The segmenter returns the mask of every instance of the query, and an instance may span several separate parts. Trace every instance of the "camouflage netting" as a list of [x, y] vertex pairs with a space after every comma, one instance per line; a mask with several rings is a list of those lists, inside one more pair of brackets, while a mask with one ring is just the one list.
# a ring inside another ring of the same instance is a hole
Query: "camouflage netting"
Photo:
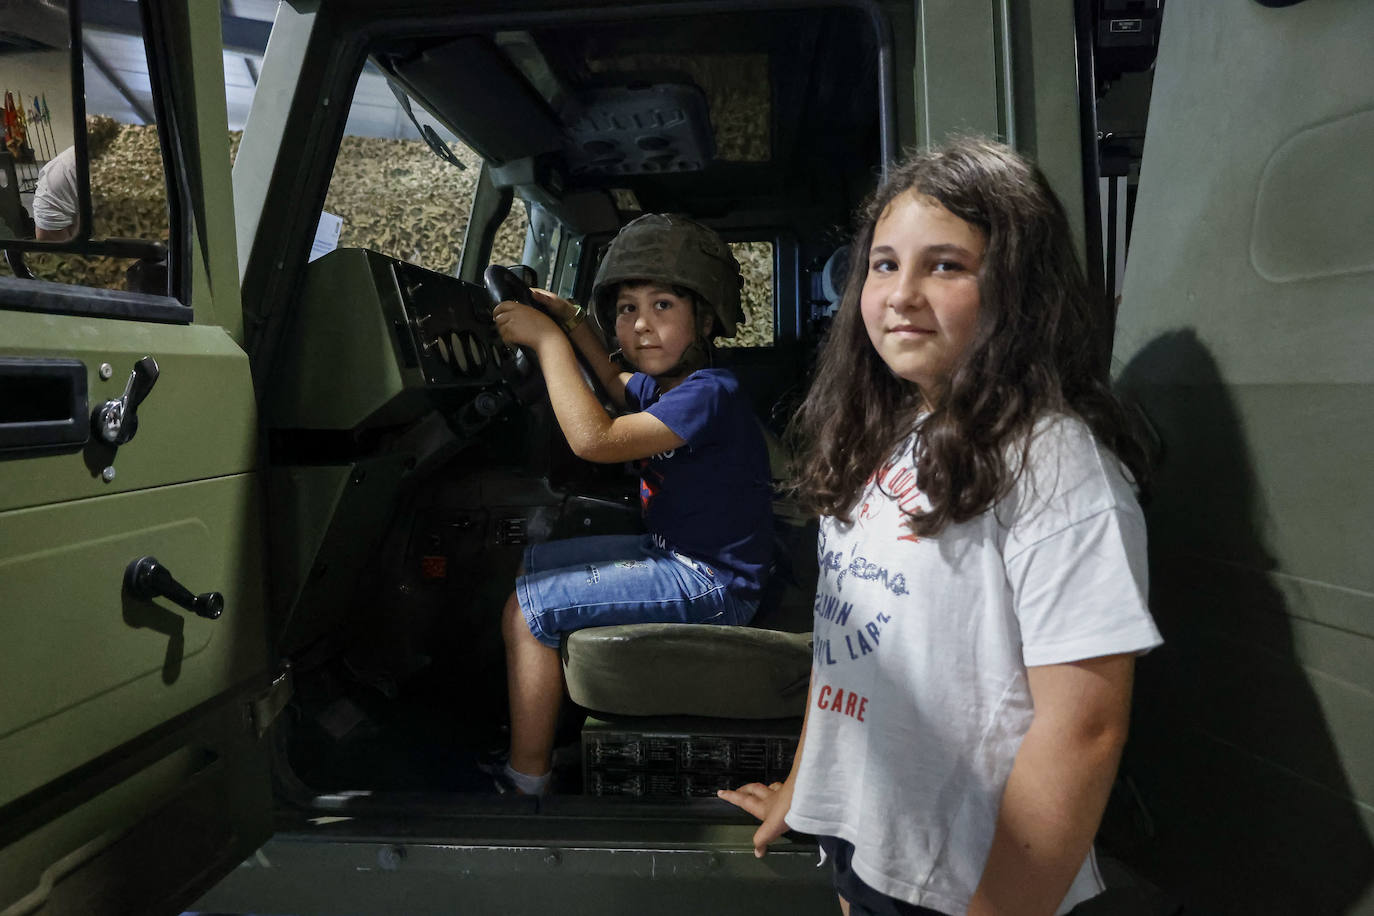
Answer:
[[769, 346], [774, 340], [773, 263], [773, 244], [768, 242], [731, 243], [732, 249], [741, 266], [744, 282], [741, 297], [745, 318], [734, 339], [719, 341], [724, 346]]
[[[444, 273], [454, 273], [481, 164], [475, 153], [458, 144], [453, 149], [469, 167], [462, 171], [438, 159], [422, 141], [344, 137], [325, 201], [325, 209], [343, 218], [340, 247], [364, 247]], [[167, 208], [160, 148], [155, 126], [120, 125], [108, 117], [87, 119], [93, 157], [91, 163], [93, 223], [97, 237], [167, 239]], [[744, 304], [747, 319], [733, 343], [746, 346], [772, 342], [772, 245], [758, 242], [733, 245], [745, 274]], [[33, 253], [25, 259], [36, 276], [56, 281], [108, 288], [124, 288], [128, 260]], [[524, 208], [518, 201], [497, 233], [492, 260], [498, 263], [519, 263], [523, 253], [526, 219]], [[239, 132], [229, 135], [230, 157], [237, 155]]]
[[[326, 198], [325, 210], [344, 219], [339, 246], [368, 248], [448, 275], [455, 272], [465, 236], [470, 211], [482, 160], [468, 148], [455, 144], [454, 152], [468, 167], [463, 171], [437, 158], [422, 141], [355, 137], [344, 137]], [[527, 216], [518, 200], [497, 233], [492, 260], [501, 263], [518, 263], [522, 257]]]
[[591, 73], [640, 74], [647, 80], [659, 78], [700, 86], [707, 100], [718, 160], [760, 162], [770, 159], [770, 86], [767, 54], [700, 54], [642, 53], [587, 61]]
[[[167, 240], [168, 220], [164, 176], [159, 140], [155, 127], [120, 124], [107, 116], [91, 116], [87, 120], [94, 235], [98, 237]], [[125, 273], [133, 261], [125, 259], [91, 258], [61, 254], [32, 253], [25, 256], [26, 264], [37, 277], [58, 282], [117, 289], [125, 288]]]

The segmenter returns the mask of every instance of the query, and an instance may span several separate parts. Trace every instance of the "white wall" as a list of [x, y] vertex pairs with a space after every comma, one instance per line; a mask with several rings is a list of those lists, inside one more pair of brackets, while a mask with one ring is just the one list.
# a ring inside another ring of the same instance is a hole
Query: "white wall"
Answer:
[[56, 153], [73, 144], [70, 67], [70, 53], [64, 50], [11, 53], [0, 55], [0, 92], [7, 91], [15, 93], [17, 104], [19, 94], [23, 94], [23, 105], [26, 111], [32, 107], [34, 95], [45, 95], [51, 115], [51, 125], [56, 149], [48, 151], [49, 142], [46, 124], [41, 129], [41, 144], [39, 138], [40, 130], [30, 124], [30, 143], [39, 159], [49, 158], [43, 152]]

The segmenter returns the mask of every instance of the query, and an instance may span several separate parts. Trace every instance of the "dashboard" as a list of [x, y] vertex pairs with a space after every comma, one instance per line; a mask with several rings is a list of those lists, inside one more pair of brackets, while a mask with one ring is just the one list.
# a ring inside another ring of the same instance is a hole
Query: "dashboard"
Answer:
[[485, 288], [404, 262], [390, 261], [390, 271], [406, 317], [411, 343], [427, 384], [438, 386], [486, 385], [511, 377], [510, 364], [516, 355], [498, 338], [492, 319], [493, 303]]
[[346, 248], [331, 252], [309, 264], [302, 293], [296, 303], [279, 361], [279, 379], [266, 406], [269, 425], [275, 429], [349, 431], [353, 433], [414, 422], [432, 409], [438, 409], [462, 432], [470, 431], [512, 406], [534, 398], [543, 385], [531, 358], [501, 342], [492, 318], [493, 301], [483, 287], [372, 251]]

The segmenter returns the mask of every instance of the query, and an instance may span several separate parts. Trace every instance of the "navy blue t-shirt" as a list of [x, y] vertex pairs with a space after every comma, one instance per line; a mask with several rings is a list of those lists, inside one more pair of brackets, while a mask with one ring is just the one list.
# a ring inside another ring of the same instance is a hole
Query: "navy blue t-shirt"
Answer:
[[688, 444], [637, 462], [641, 477], [641, 503], [647, 529], [667, 542], [667, 546], [726, 573], [731, 592], [739, 598], [756, 599], [772, 557], [771, 482], [767, 450], [760, 427], [733, 374], [725, 369], [697, 370], [668, 392], [661, 394], [653, 377], [635, 372], [625, 386], [628, 407], [649, 412]]

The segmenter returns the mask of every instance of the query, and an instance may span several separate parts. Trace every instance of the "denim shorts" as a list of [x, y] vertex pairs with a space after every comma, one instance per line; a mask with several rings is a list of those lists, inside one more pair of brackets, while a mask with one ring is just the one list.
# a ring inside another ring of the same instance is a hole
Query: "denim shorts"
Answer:
[[530, 631], [541, 643], [557, 649], [562, 634], [589, 627], [637, 623], [693, 623], [743, 625], [753, 618], [758, 602], [736, 598], [727, 587], [728, 574], [685, 555], [656, 546], [652, 535], [604, 535], [553, 541], [528, 546], [524, 559], [525, 574], [516, 579], [516, 595]]

